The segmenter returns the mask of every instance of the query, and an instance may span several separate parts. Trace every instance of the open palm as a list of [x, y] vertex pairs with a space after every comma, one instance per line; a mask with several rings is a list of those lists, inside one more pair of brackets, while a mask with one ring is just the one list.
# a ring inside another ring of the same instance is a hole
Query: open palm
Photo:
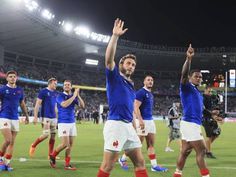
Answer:
[[117, 18], [114, 23], [113, 32], [114, 35], [120, 36], [124, 34], [128, 29], [128, 28], [123, 29], [124, 25], [124, 21], [123, 21], [118, 18]]

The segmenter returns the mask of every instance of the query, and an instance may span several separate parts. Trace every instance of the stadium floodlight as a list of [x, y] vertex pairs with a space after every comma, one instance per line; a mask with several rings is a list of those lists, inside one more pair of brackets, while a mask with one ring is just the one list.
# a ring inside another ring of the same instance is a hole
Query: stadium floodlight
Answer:
[[102, 42], [107, 43], [109, 42], [110, 38], [110, 36], [104, 36], [104, 38]]
[[67, 32], [71, 32], [73, 28], [73, 25], [71, 23], [67, 22], [65, 23], [63, 23], [64, 30]]
[[43, 17], [48, 20], [50, 20], [54, 18], [56, 16], [52, 14], [48, 9], [44, 9], [41, 14], [42, 16]]
[[199, 72], [204, 73], [210, 73], [210, 71], [208, 70], [202, 70]]
[[222, 55], [223, 58], [227, 58], [227, 55], [225, 54]]
[[77, 26], [74, 30], [77, 35], [85, 36], [85, 37], [89, 38], [90, 36], [90, 31], [87, 27], [81, 26]]
[[33, 1], [25, 0], [24, 3], [25, 1], [25, 6], [29, 11], [33, 11], [37, 9], [39, 6], [37, 2]]
[[98, 65], [98, 60], [90, 59], [86, 59], [85, 64], [92, 65]]
[[100, 42], [101, 41], [103, 40], [103, 35], [102, 34], [98, 34], [98, 36], [96, 40]]
[[92, 40], [96, 40], [98, 38], [98, 34], [94, 32], [92, 32], [90, 36], [90, 37]]

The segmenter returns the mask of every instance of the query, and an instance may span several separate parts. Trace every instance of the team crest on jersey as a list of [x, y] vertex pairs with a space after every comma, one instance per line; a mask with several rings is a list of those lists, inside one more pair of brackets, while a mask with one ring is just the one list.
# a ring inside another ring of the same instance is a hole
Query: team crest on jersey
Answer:
[[50, 96], [50, 93], [48, 91], [47, 95]]
[[6, 94], [9, 94], [9, 90], [6, 90]]
[[113, 142], [113, 146], [116, 148], [117, 148], [119, 144], [118, 140], [117, 140]]
[[147, 92], [146, 94], [146, 98], [149, 98], [149, 94]]

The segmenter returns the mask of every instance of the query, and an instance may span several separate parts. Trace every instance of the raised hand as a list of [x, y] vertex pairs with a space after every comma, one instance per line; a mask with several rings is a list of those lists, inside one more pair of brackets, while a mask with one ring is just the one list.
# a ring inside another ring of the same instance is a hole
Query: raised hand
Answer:
[[74, 92], [74, 95], [77, 97], [79, 94], [79, 90], [81, 89], [77, 88], [76, 88]]
[[190, 44], [186, 53], [188, 59], [192, 59], [192, 58], [194, 55], [194, 50], [191, 45], [192, 44]]
[[114, 23], [113, 31], [113, 35], [115, 35], [119, 37], [120, 36], [124, 34], [128, 29], [128, 28], [123, 29], [124, 25], [124, 21], [123, 21], [118, 18], [117, 18]]

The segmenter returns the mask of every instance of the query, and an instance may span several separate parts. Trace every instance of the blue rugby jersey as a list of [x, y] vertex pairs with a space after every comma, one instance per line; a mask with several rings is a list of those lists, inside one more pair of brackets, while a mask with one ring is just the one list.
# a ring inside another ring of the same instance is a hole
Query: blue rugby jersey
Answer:
[[153, 109], [154, 97], [152, 93], [144, 88], [142, 88], [136, 92], [136, 100], [140, 101], [141, 103], [139, 110], [140, 108], [141, 115], [144, 121], [145, 120], [153, 120], [152, 113]]
[[74, 123], [75, 121], [75, 105], [79, 105], [78, 98], [76, 97], [72, 103], [67, 107], [65, 107], [65, 108], [61, 106], [61, 104], [62, 102], [67, 100], [73, 96], [73, 94], [69, 95], [68, 96], [65, 92], [61, 93], [63, 92], [59, 93], [56, 100], [57, 104], [58, 112], [58, 123]]
[[108, 120], [115, 120], [119, 121], [119, 120], [129, 123], [127, 122], [132, 122], [133, 118], [135, 92], [133, 84], [131, 83], [122, 76], [120, 75], [119, 70], [117, 66], [116, 65], [112, 71], [106, 68], [106, 83], [107, 95], [109, 107], [109, 113]]
[[190, 83], [184, 84], [181, 83], [180, 88], [180, 96], [183, 108], [183, 116], [182, 120], [189, 122], [192, 122], [197, 124], [200, 125], [202, 124], [203, 104], [203, 98], [202, 94], [197, 88], [197, 87]]
[[16, 88], [12, 88], [7, 85], [6, 85], [0, 88], [1, 111], [0, 109], [0, 118], [5, 118], [13, 120], [18, 120], [18, 109], [19, 105], [22, 101], [24, 97], [23, 89], [17, 86]]
[[55, 108], [56, 104], [57, 91], [53, 91], [46, 88], [45, 88], [41, 90], [40, 91], [38, 95], [38, 98], [42, 100], [41, 109], [41, 117], [50, 118], [56, 118]]

